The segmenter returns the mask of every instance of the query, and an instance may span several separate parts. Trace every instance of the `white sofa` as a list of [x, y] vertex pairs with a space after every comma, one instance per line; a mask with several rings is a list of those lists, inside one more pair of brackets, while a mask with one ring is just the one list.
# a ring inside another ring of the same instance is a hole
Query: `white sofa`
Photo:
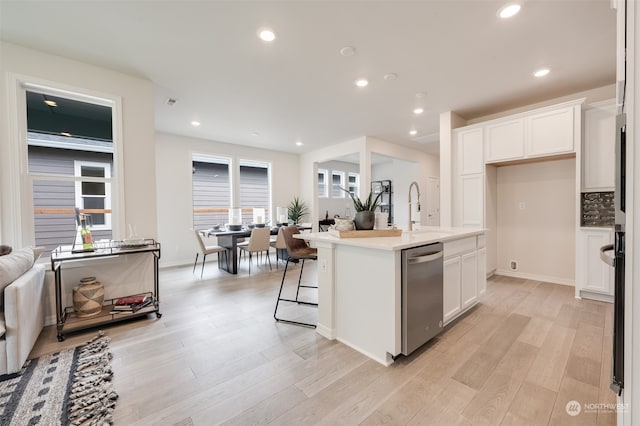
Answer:
[[[0, 311], [0, 375], [19, 372], [44, 326], [44, 310], [43, 295], [45, 268], [44, 264], [33, 264], [33, 253], [31, 259], [32, 266], [29, 267], [27, 261], [22, 262], [28, 269], [8, 284], [3, 291], [3, 305]], [[11, 275], [0, 264], [0, 281], [10, 279]], [[0, 256], [0, 262], [9, 261], [10, 254], [6, 256]], [[16, 255], [20, 254], [21, 250], [17, 250]]]

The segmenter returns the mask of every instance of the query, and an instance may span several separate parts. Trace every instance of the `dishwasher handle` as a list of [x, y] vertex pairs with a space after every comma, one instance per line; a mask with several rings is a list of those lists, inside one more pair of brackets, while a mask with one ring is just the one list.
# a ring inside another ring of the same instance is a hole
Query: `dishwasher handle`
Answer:
[[425, 255], [415, 257], [407, 258], [407, 263], [410, 264], [416, 264], [420, 263], [429, 262], [440, 258], [444, 256], [442, 251], [437, 251], [439, 252], [436, 252]]
[[608, 244], [601, 247], [600, 248], [600, 258], [602, 261], [610, 266], [615, 267], [615, 258], [612, 257], [607, 255], [606, 252], [615, 250], [614, 249], [614, 245], [612, 244]]

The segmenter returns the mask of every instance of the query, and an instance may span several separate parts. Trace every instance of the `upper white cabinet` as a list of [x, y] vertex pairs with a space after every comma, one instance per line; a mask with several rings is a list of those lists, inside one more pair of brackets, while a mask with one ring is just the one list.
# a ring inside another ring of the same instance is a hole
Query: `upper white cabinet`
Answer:
[[493, 123], [485, 126], [486, 144], [486, 162], [495, 162], [512, 160], [524, 157], [524, 120], [521, 118], [502, 122]]
[[457, 137], [458, 143], [459, 172], [461, 175], [481, 173], [484, 171], [483, 142], [483, 135], [481, 127], [460, 132]]
[[612, 191], [614, 187], [614, 167], [615, 125], [616, 107], [614, 99], [591, 105], [584, 110], [584, 118], [583, 158], [582, 181], [582, 188], [584, 192], [595, 191]]
[[[482, 128], [484, 132], [485, 160], [487, 164], [492, 164], [573, 153], [580, 140], [580, 128], [581, 118], [579, 101], [552, 106], [533, 111], [514, 115], [485, 122], [481, 125], [473, 125], [475, 129]], [[460, 128], [460, 134], [469, 130]]]
[[538, 156], [544, 156], [562, 153], [574, 152], [574, 140], [575, 136], [574, 125], [575, 107], [566, 107], [561, 109], [542, 112], [525, 117], [526, 128], [525, 147], [525, 153], [527, 157]]

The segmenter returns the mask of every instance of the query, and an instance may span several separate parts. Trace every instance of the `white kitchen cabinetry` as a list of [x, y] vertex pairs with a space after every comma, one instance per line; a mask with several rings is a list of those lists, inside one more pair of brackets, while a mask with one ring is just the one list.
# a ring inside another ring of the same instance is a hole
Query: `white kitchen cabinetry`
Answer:
[[579, 113], [579, 107], [571, 106], [538, 113], [526, 116], [525, 121], [526, 136], [525, 139], [525, 155], [528, 157], [535, 157], [574, 152], [575, 146], [574, 142], [575, 138], [575, 133], [574, 129], [576, 109]]
[[477, 253], [475, 250], [460, 257], [461, 263], [461, 287], [462, 309], [469, 307], [477, 303], [478, 297]]
[[484, 170], [483, 143], [483, 133], [481, 127], [461, 132], [458, 135], [458, 141], [459, 173], [461, 175], [482, 173]]
[[479, 174], [465, 175], [460, 176], [460, 188], [461, 196], [460, 203], [462, 216], [460, 226], [465, 227], [483, 227], [484, 219], [484, 183], [485, 177], [484, 173], [477, 173]]
[[445, 324], [457, 316], [462, 311], [461, 296], [461, 270], [460, 265], [461, 263], [460, 256], [456, 256], [451, 258], [444, 260], [443, 267], [443, 273], [444, 277], [443, 282], [443, 321]]
[[604, 263], [600, 258], [600, 248], [605, 245], [613, 243], [613, 231], [605, 228], [603, 229], [596, 228], [592, 229], [585, 228], [581, 228], [579, 232], [580, 237], [579, 250], [579, 255], [577, 269], [577, 292], [580, 297], [604, 301], [612, 302], [614, 294], [613, 277], [614, 269], [610, 266]]
[[486, 150], [486, 159], [487, 163], [497, 162], [518, 159], [524, 157], [524, 119], [520, 118], [501, 122], [495, 122], [485, 126]]
[[486, 291], [486, 284], [487, 258], [487, 254], [486, 247], [478, 248], [477, 257], [477, 272], [478, 292], [478, 296], [483, 295]]
[[484, 236], [471, 237], [444, 243], [443, 282], [443, 320], [445, 325], [478, 303], [478, 295], [486, 289], [486, 250], [484, 246]]
[[585, 109], [584, 114], [583, 166], [582, 175], [582, 188], [583, 192], [596, 191], [613, 191], [614, 185], [614, 168], [615, 126], [616, 108], [614, 99], [591, 105]]

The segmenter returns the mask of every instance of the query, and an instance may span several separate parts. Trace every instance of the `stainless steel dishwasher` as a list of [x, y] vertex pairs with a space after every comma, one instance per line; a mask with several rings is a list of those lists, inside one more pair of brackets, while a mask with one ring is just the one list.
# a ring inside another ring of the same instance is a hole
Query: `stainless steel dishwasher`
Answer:
[[443, 322], [443, 243], [436, 243], [403, 250], [401, 255], [402, 259], [402, 354], [408, 355], [442, 331]]

